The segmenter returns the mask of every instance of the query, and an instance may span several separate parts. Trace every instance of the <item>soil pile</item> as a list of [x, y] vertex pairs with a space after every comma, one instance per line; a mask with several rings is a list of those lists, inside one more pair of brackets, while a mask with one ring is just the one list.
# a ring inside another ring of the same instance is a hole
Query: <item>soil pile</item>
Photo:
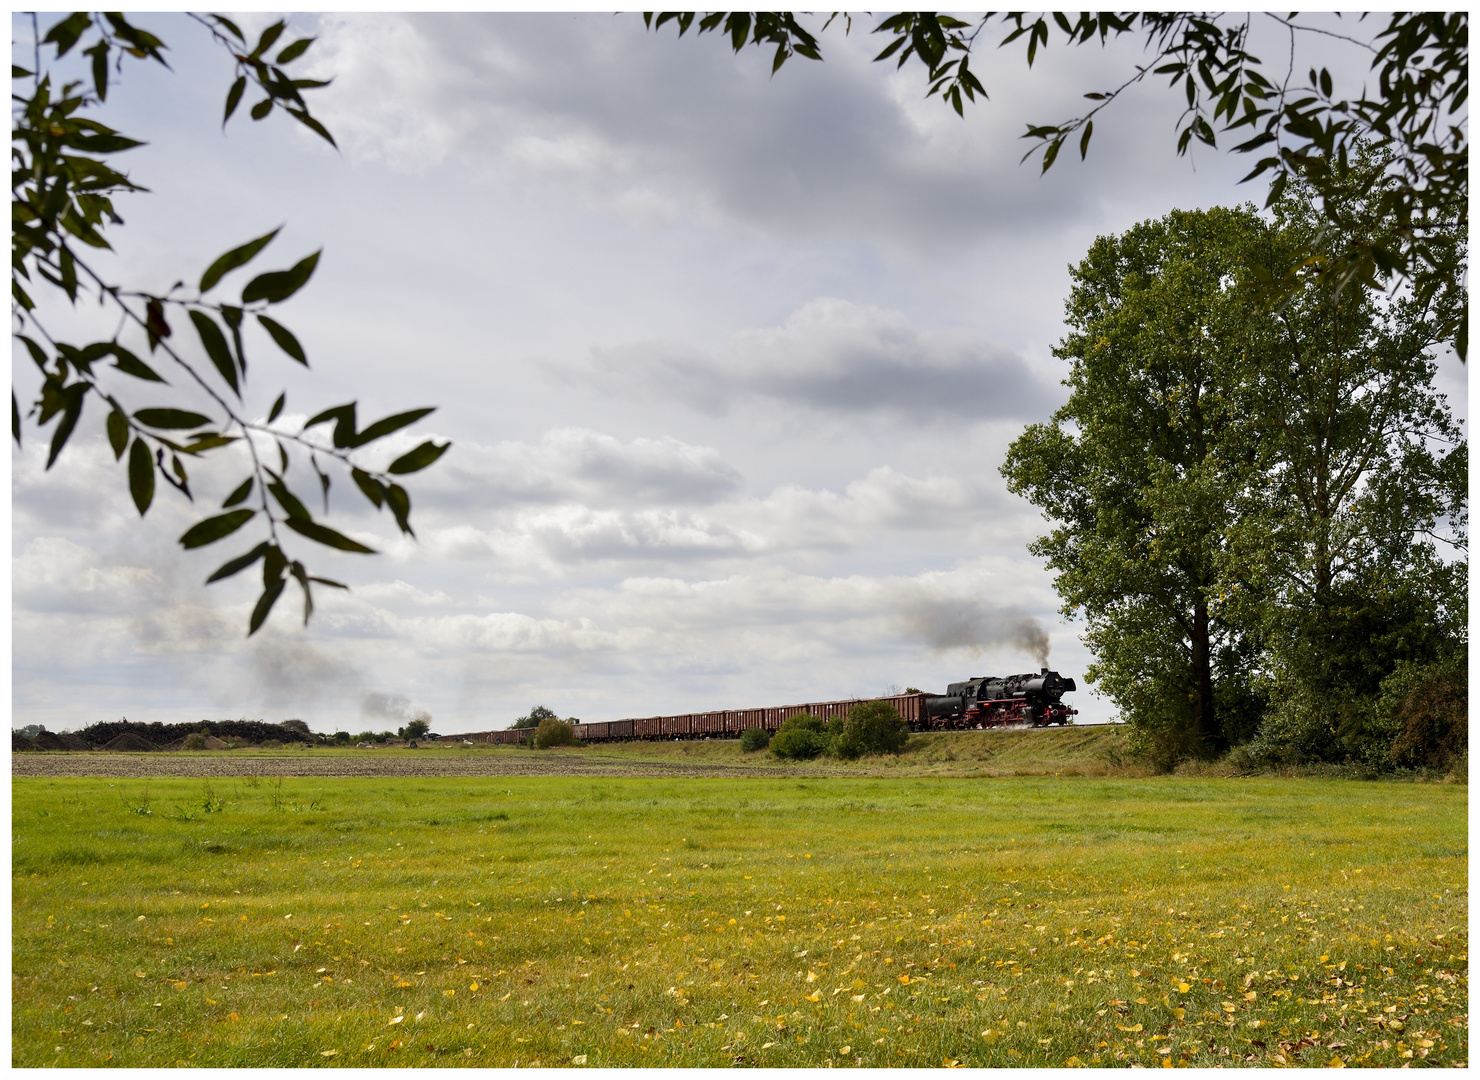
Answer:
[[141, 736], [131, 733], [125, 733], [115, 737], [107, 743], [103, 745], [102, 749], [111, 752], [153, 752], [157, 750], [156, 746]]
[[33, 741], [28, 737], [18, 732], [13, 730], [12, 735], [12, 748], [13, 752], [31, 751], [35, 749]]
[[91, 746], [79, 737], [68, 733], [55, 733], [43, 731], [30, 740], [32, 750], [90, 750]]

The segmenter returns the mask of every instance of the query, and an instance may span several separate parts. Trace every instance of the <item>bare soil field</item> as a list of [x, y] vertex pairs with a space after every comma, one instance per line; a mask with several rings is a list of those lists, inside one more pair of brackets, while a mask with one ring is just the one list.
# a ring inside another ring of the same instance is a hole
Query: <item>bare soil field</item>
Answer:
[[777, 765], [732, 765], [666, 761], [616, 760], [582, 756], [580, 752], [531, 752], [448, 754], [402, 754], [367, 751], [354, 756], [306, 752], [275, 755], [187, 754], [38, 753], [12, 755], [12, 775], [36, 777], [179, 778], [282, 777], [381, 777], [608, 776], [643, 777], [787, 776], [805, 770]]

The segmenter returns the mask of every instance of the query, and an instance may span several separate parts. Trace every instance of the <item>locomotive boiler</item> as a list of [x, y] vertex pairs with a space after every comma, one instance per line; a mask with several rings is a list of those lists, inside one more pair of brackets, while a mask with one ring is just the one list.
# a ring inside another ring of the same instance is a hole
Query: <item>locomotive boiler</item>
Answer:
[[1075, 680], [1043, 667], [1040, 672], [1002, 677], [986, 676], [949, 684], [946, 695], [926, 697], [924, 704], [925, 727], [932, 729], [997, 727], [1012, 724], [1024, 724], [1036, 727], [1068, 723], [1077, 711], [1062, 703], [1063, 694], [1077, 690]]

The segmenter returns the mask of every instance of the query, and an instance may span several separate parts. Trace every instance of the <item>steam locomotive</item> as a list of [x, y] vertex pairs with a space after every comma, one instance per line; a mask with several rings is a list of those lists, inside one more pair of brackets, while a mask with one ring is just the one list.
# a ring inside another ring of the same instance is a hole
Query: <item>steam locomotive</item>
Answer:
[[[1039, 673], [997, 677], [979, 677], [949, 685], [944, 697], [915, 692], [874, 699], [853, 699], [757, 709], [731, 710], [584, 723], [574, 720], [574, 737], [586, 742], [737, 737], [748, 728], [759, 727], [774, 732], [789, 717], [807, 712], [828, 722], [845, 719], [851, 709], [869, 700], [884, 701], [895, 708], [913, 731], [995, 727], [1023, 724], [1035, 727], [1069, 723], [1077, 711], [1061, 703], [1063, 694], [1076, 690], [1075, 681], [1043, 668]], [[473, 742], [508, 744], [523, 743], [534, 731], [526, 728], [464, 734], [461, 738]]]
[[1077, 711], [1061, 703], [1063, 694], [1077, 690], [1075, 679], [1065, 677], [1045, 667], [1038, 673], [1002, 677], [978, 677], [949, 685], [945, 696], [926, 696], [924, 703], [924, 729], [994, 727], [1015, 724], [1042, 726], [1067, 724]]

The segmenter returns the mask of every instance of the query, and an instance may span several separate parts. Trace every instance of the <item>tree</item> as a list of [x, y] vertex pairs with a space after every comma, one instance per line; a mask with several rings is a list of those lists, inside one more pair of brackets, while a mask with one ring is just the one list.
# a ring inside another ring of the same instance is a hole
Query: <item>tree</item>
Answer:
[[[1359, 144], [1385, 149], [1389, 167], [1371, 178], [1360, 216], [1349, 216], [1358, 205], [1336, 199], [1321, 207], [1327, 234], [1344, 238], [1342, 246], [1314, 245], [1283, 265], [1263, 267], [1272, 302], [1299, 289], [1293, 270], [1314, 265], [1328, 286], [1410, 286], [1423, 303], [1439, 299], [1450, 317], [1441, 330], [1463, 359], [1467, 351], [1467, 293], [1463, 266], [1443, 237], [1455, 216], [1467, 222], [1468, 17], [1462, 12], [1399, 12], [1367, 40], [1303, 23], [1296, 16], [1142, 12], [1061, 14], [989, 13], [971, 23], [940, 13], [902, 12], [882, 19], [873, 30], [888, 39], [875, 61], [917, 62], [924, 68], [928, 96], [938, 96], [959, 114], [986, 91], [970, 64], [982, 34], [996, 27], [999, 47], [1020, 42], [1029, 68], [1056, 36], [1068, 47], [1128, 37], [1141, 39], [1150, 57], [1118, 85], [1084, 95], [1093, 104], [1081, 115], [1060, 122], [1028, 124], [1025, 135], [1045, 172], [1075, 136], [1081, 159], [1087, 155], [1097, 115], [1133, 86], [1158, 75], [1187, 98], [1177, 137], [1178, 152], [1184, 154], [1194, 140], [1216, 148], [1219, 130], [1240, 139], [1235, 152], [1263, 154], [1245, 180], [1270, 174], [1269, 205], [1298, 177], [1308, 182], [1324, 202], [1351, 185]], [[819, 35], [839, 21], [835, 13], [814, 36], [792, 14], [768, 12], [645, 13], [649, 28], [673, 24], [681, 38], [691, 27], [728, 36], [733, 50], [774, 46], [773, 73], [795, 54], [821, 61]], [[1327, 44], [1336, 38], [1370, 55], [1377, 95], [1338, 99], [1329, 69], [1310, 67], [1305, 83], [1296, 83], [1295, 40], [1317, 35]], [[1267, 20], [1290, 37], [1288, 69], [1283, 50], [1271, 75], [1247, 48], [1255, 18]], [[851, 16], [840, 23], [851, 32]]]
[[[115, 13], [96, 17], [80, 11], [59, 19], [43, 33], [33, 14], [34, 70], [13, 64], [13, 83], [30, 93], [13, 92], [12, 332], [41, 372], [41, 391], [25, 415], [41, 428], [52, 427], [47, 469], [55, 464], [91, 401], [106, 410], [105, 429], [117, 461], [127, 456], [127, 484], [141, 517], [151, 507], [158, 479], [194, 502], [187, 462], [231, 448], [247, 471], [213, 515], [201, 519], [178, 539], [188, 549], [210, 545], [253, 523], [265, 535], [254, 547], [221, 565], [207, 580], [216, 582], [261, 563], [263, 588], [249, 620], [249, 635], [260, 628], [291, 577], [303, 592], [305, 623], [313, 611], [311, 583], [343, 588], [341, 583], [313, 575], [290, 552], [292, 538], [360, 554], [373, 550], [320, 522], [286, 478], [292, 461], [306, 459], [326, 515], [332, 478], [323, 465], [338, 466], [377, 509], [389, 509], [402, 533], [411, 534], [409, 496], [396, 479], [432, 464], [449, 445], [426, 441], [382, 469], [366, 468], [356, 452], [430, 414], [431, 408], [410, 409], [360, 428], [354, 401], [320, 411], [295, 432], [277, 422], [287, 402], [281, 393], [266, 418], [250, 416], [243, 406], [248, 341], [264, 333], [289, 360], [308, 366], [307, 353], [295, 335], [268, 312], [298, 292], [314, 274], [320, 252], [249, 279], [236, 301], [209, 298], [226, 276], [252, 262], [277, 236], [277, 228], [224, 253], [204, 269], [193, 289], [180, 282], [161, 295], [106, 280], [90, 261], [89, 250], [110, 249], [121, 221], [114, 199], [147, 191], [113, 166], [112, 158], [142, 144], [91, 117], [106, 102], [110, 75], [130, 57], [166, 65], [164, 41]], [[275, 22], [252, 45], [231, 19], [213, 15], [193, 17], [232, 58], [237, 74], [226, 95], [223, 124], [230, 120], [251, 84], [265, 95], [249, 109], [254, 121], [282, 111], [333, 145], [333, 137], [311, 113], [303, 94], [327, 84], [291, 76], [288, 69], [314, 42], [304, 37], [276, 49], [287, 23]], [[111, 338], [76, 343], [56, 307], [91, 299], [113, 310], [120, 323]], [[87, 78], [71, 79], [66, 57], [88, 56]], [[13, 389], [12, 432], [18, 446], [22, 440], [23, 416]], [[187, 320], [196, 342], [174, 335]], [[144, 388], [160, 397], [132, 405]], [[332, 423], [328, 440], [313, 429]]]
[[[1363, 290], [1332, 291], [1313, 279], [1266, 320], [1256, 350], [1264, 358], [1248, 407], [1257, 424], [1261, 489], [1244, 528], [1248, 568], [1259, 585], [1272, 707], [1263, 740], [1267, 752], [1300, 760], [1355, 757], [1375, 764], [1388, 758], [1391, 718], [1373, 713], [1385, 682], [1401, 664], [1431, 664], [1467, 646], [1467, 442], [1434, 384], [1433, 356], [1454, 316], [1454, 297], [1407, 295], [1389, 303]], [[1318, 247], [1324, 240], [1313, 188], [1300, 182], [1275, 207], [1275, 226], [1290, 251]], [[1380, 172], [1386, 163], [1364, 148], [1353, 169]], [[1341, 196], [1347, 201], [1365, 198], [1371, 186], [1360, 180]], [[1463, 259], [1463, 237], [1452, 234], [1451, 243]]]
[[1218, 707], [1247, 655], [1245, 636], [1218, 610], [1225, 583], [1226, 530], [1249, 470], [1251, 446], [1240, 424], [1240, 382], [1254, 311], [1237, 283], [1245, 259], [1259, 252], [1265, 229], [1253, 211], [1220, 209], [1174, 213], [1115, 237], [1100, 238], [1072, 274], [1074, 287], [1066, 307], [1069, 332], [1054, 354], [1071, 362], [1069, 399], [1048, 424], [1031, 425], [1012, 445], [1001, 469], [1011, 491], [1029, 498], [1058, 527], [1029, 547], [1051, 567], [1066, 616], [1082, 612], [1089, 627], [1084, 638], [1097, 657], [1086, 674], [1116, 701], [1146, 747], [1169, 761], [1188, 754], [1210, 755], [1227, 742]]
[[430, 732], [430, 724], [427, 719], [419, 717], [410, 721], [397, 731], [398, 737], [404, 740], [416, 740], [424, 737]]
[[558, 714], [542, 705], [535, 705], [528, 714], [517, 719], [510, 725], [510, 729], [537, 728], [546, 719], [559, 719]]

